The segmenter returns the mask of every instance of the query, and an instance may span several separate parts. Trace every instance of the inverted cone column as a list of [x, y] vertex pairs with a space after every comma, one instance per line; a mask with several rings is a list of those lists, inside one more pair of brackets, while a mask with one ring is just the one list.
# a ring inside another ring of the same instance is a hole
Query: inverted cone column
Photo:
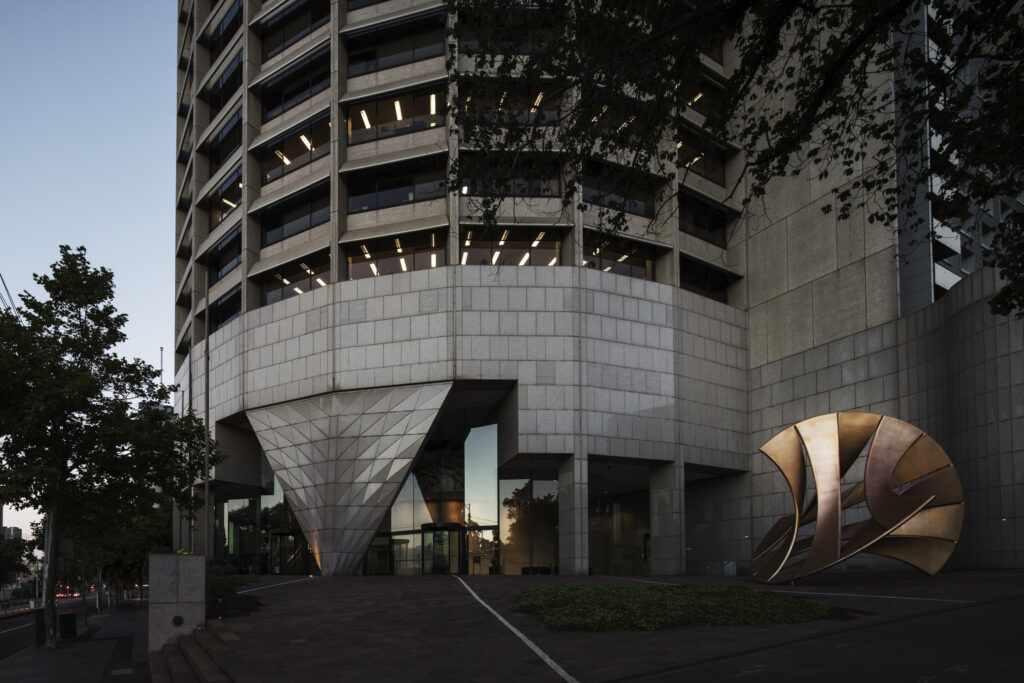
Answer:
[[453, 384], [443, 383], [341, 392], [247, 411], [248, 418], [271, 465], [283, 487], [284, 494], [319, 563], [323, 575], [352, 574], [364, 556], [384, 516], [398, 494], [400, 486], [438, 416]]

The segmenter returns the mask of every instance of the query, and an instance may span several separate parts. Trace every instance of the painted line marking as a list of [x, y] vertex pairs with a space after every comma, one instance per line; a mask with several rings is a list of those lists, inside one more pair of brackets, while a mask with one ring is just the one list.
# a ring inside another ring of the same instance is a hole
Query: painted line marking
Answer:
[[[817, 595], [847, 597], [853, 597], [881, 599], [944, 602], [952, 603], [973, 604], [977, 601], [969, 600], [949, 599], [918, 597], [867, 594], [845, 593], [820, 592], [793, 590], [775, 590], [775, 592], [799, 595], [801, 594], [810, 595]], [[764, 590], [773, 590], [771, 589], [761, 589]]]
[[4, 634], [12, 632], [23, 628], [27, 628], [33, 625], [34, 624], [26, 624], [24, 625], [12, 628], [2, 631], [0, 631], [0, 634]]
[[675, 583], [641, 579], [626, 577], [613, 576], [612, 578], [620, 580], [629, 581], [639, 582], [644, 583], [662, 585], [683, 585]]
[[578, 683], [577, 679], [574, 678], [563, 669], [550, 657], [527, 637], [510, 623], [495, 610], [478, 596], [459, 576], [453, 575], [471, 595], [536, 654], [557, 674], [564, 680], [570, 683]]
[[[797, 595], [815, 595], [845, 597], [855, 597], [877, 599], [885, 599], [941, 602], [967, 604], [973, 604], [977, 601], [969, 600], [949, 599], [918, 597], [849, 593], [823, 592], [796, 590], [782, 590], [756, 587], [755, 590], [774, 592]], [[628, 577], [616, 577], [611, 578], [627, 581], [664, 585], [688, 585], [674, 583], [640, 579]]]
[[296, 580], [272, 584], [272, 585], [258, 587], [241, 591], [237, 591], [237, 594], [242, 594], [266, 589], [281, 586], [295, 583], [303, 581], [311, 580], [312, 577], [304, 577], [304, 578]]

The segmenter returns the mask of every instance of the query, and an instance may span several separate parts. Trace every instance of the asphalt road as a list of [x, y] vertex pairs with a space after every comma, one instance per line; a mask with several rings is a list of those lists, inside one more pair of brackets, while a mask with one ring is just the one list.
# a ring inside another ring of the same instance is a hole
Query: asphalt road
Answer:
[[[33, 612], [22, 615], [0, 618], [0, 660], [10, 655], [34, 644], [35, 633]], [[78, 626], [78, 633], [82, 634], [83, 622], [81, 614], [81, 597], [76, 598], [57, 598], [58, 612], [75, 612]], [[95, 603], [95, 593], [91, 592], [86, 595], [88, 613], [93, 616], [96, 612]]]
[[28, 614], [11, 617], [0, 620], [0, 660], [33, 644], [34, 640], [34, 614]]

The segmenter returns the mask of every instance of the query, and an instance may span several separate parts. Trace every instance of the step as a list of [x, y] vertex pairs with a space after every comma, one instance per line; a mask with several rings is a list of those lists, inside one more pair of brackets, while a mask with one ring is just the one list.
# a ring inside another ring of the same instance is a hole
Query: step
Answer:
[[167, 663], [165, 652], [161, 651], [149, 653], [148, 661], [150, 676], [152, 683], [173, 683], [173, 679]]
[[163, 649], [164, 656], [172, 683], [200, 683], [200, 681], [182, 652], [177, 646], [169, 645]]
[[188, 636], [179, 638], [179, 647], [201, 683], [226, 683], [230, 680], [216, 663], [195, 638]]

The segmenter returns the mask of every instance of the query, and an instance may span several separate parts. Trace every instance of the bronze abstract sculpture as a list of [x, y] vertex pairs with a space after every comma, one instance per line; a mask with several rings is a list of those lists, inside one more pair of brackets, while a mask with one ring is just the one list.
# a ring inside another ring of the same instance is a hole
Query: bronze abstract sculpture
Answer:
[[[816, 573], [863, 552], [896, 558], [933, 575], [947, 562], [960, 536], [963, 520], [963, 490], [958, 476], [943, 448], [918, 428], [894, 418], [863, 412], [841, 412], [814, 417], [787, 428], [764, 444], [760, 449], [783, 473], [792, 494], [794, 513], [778, 519], [755, 550], [751, 563], [752, 577], [764, 583], [787, 582]], [[866, 448], [863, 479], [843, 491], [839, 482]], [[815, 490], [808, 494], [804, 453], [809, 461]], [[814, 523], [813, 534], [801, 534], [802, 529]]]

